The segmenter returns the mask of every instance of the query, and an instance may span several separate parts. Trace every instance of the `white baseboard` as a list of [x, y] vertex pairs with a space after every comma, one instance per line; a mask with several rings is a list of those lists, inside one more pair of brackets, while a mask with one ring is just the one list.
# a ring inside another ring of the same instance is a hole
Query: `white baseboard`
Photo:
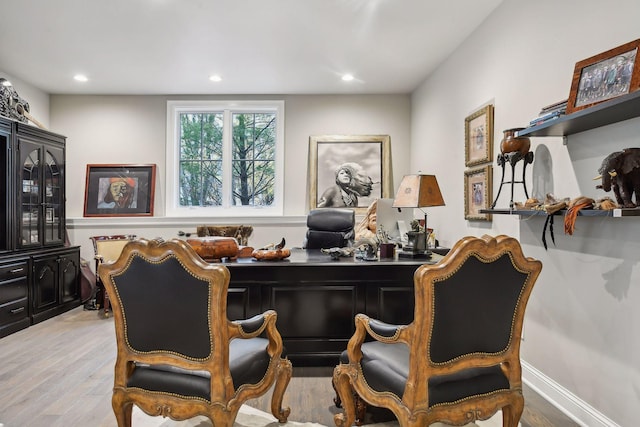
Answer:
[[551, 404], [557, 408], [581, 426], [588, 427], [622, 427], [579, 398], [544, 374], [522, 360], [522, 368], [523, 372], [522, 376], [523, 382], [529, 386]]

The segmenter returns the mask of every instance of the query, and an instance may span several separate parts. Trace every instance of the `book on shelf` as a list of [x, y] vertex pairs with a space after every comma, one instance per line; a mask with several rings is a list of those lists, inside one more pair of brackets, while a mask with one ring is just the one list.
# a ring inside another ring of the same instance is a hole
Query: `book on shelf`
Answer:
[[548, 105], [541, 108], [539, 115], [541, 116], [545, 114], [557, 111], [566, 111], [566, 107], [568, 102], [568, 100], [565, 100], [557, 102]]
[[562, 115], [564, 115], [564, 111], [557, 110], [549, 113], [543, 114], [535, 118], [530, 121], [529, 126], [536, 126], [540, 124], [544, 123], [550, 120], [556, 119]]

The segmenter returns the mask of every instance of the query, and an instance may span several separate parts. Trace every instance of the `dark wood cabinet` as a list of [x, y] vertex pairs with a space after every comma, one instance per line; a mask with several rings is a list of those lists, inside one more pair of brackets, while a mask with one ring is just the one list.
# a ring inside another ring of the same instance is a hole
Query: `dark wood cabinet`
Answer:
[[0, 208], [0, 337], [63, 312], [80, 304], [79, 285], [80, 258], [79, 247], [65, 247], [65, 137], [33, 126], [0, 117], [0, 197], [2, 201]]
[[33, 255], [32, 314], [34, 324], [68, 310], [78, 305], [79, 297], [79, 283], [80, 263], [79, 252], [73, 248], [69, 249], [65, 248], [49, 251], [45, 254]]

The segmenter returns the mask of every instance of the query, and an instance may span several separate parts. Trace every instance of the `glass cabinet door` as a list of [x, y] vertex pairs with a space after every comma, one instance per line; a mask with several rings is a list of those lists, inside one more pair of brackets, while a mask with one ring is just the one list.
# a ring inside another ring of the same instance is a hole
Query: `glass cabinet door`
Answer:
[[9, 154], [11, 141], [10, 136], [10, 131], [7, 125], [0, 123], [0, 197], [2, 200], [0, 207], [0, 252], [11, 250], [12, 234], [12, 229], [9, 225], [15, 203], [14, 198], [10, 197], [10, 177], [12, 177], [11, 159]]
[[24, 247], [50, 245], [62, 243], [64, 239], [64, 220], [64, 206], [63, 193], [64, 179], [62, 173], [62, 161], [64, 153], [62, 149], [22, 140], [20, 144], [21, 178], [21, 194], [19, 210], [20, 225], [19, 246]]
[[63, 186], [64, 182], [61, 169], [61, 161], [63, 154], [63, 150], [51, 147], [45, 147], [44, 154], [44, 171], [43, 206], [44, 210], [43, 215], [43, 236], [45, 245], [63, 242], [64, 237], [63, 222], [61, 220], [64, 216]]
[[21, 176], [21, 193], [18, 217], [20, 225], [19, 242], [19, 246], [23, 247], [36, 246], [42, 246], [42, 238], [39, 226], [39, 219], [42, 215], [41, 196], [41, 158], [42, 150], [40, 145], [24, 142], [20, 144]]

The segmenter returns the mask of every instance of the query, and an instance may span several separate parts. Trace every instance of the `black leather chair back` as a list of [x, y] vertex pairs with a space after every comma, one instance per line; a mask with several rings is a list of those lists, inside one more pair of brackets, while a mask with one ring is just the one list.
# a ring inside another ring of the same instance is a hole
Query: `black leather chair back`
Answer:
[[430, 355], [433, 363], [442, 363], [463, 355], [475, 353], [498, 353], [504, 351], [509, 345], [513, 325], [521, 294], [527, 282], [528, 275], [517, 270], [508, 254], [504, 254], [499, 258], [491, 263], [483, 262], [473, 255], [469, 256], [456, 273], [444, 280], [434, 283], [433, 324], [430, 345]]
[[353, 242], [355, 221], [355, 212], [350, 209], [338, 209], [324, 208], [310, 211], [307, 217], [307, 226], [308, 228], [305, 240], [304, 247], [308, 249], [316, 249], [338, 247], [347, 247]]
[[[192, 276], [174, 256], [170, 256], [157, 263], [150, 263], [137, 255], [132, 258], [128, 268], [121, 274], [112, 278], [121, 304], [123, 313], [127, 326], [125, 330], [127, 343], [136, 352], [168, 351], [177, 353], [187, 357], [199, 359], [208, 357], [211, 352], [211, 345], [209, 325], [209, 281]], [[142, 286], [143, 282], [153, 286]]]

